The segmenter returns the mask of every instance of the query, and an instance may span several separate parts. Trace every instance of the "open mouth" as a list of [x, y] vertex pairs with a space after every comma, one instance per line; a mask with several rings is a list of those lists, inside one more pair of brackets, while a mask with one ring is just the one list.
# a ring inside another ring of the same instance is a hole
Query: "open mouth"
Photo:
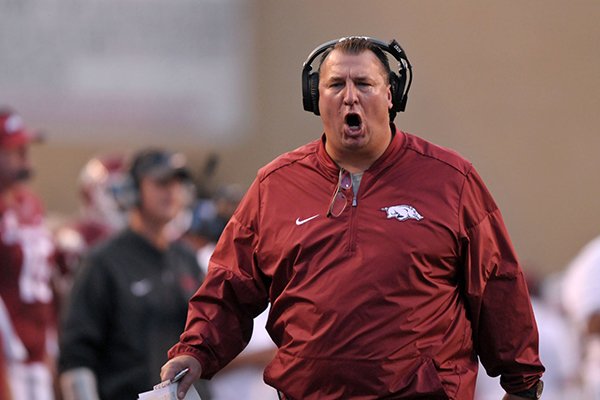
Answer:
[[345, 123], [352, 129], [356, 129], [360, 128], [362, 122], [361, 118], [358, 114], [352, 113], [350, 113], [345, 116]]

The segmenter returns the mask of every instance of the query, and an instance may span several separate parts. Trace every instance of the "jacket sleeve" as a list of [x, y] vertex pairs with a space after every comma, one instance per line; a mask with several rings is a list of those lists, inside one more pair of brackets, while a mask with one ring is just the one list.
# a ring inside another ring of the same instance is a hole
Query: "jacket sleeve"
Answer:
[[461, 248], [464, 270], [464, 289], [467, 306], [473, 327], [474, 346], [489, 376], [501, 376], [501, 385], [510, 394], [531, 388], [540, 378], [544, 370], [539, 358], [538, 347], [538, 332], [525, 279], [499, 210], [478, 174], [473, 169], [467, 174], [461, 197], [459, 220], [461, 234]]
[[250, 340], [253, 328], [253, 319], [268, 306], [268, 289], [269, 283], [259, 270], [256, 254], [258, 236], [259, 186], [256, 180], [243, 199], [221, 236], [209, 263], [208, 273], [203, 284], [190, 300], [186, 325], [179, 342], [169, 350], [169, 358], [183, 354], [192, 355], [202, 364], [202, 378], [210, 378], [240, 353]]

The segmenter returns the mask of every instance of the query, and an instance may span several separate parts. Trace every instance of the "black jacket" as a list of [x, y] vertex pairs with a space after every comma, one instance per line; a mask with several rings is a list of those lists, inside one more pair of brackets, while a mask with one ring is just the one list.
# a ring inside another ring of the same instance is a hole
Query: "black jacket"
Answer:
[[94, 371], [97, 378], [100, 397], [107, 400], [136, 399], [138, 393], [149, 390], [160, 381], [160, 368], [167, 360], [167, 349], [177, 341], [184, 327], [189, 299], [202, 282], [203, 275], [193, 252], [180, 243], [174, 243], [165, 251], [159, 250], [144, 238], [130, 230], [126, 230], [93, 250], [85, 260], [77, 277], [61, 326], [59, 367], [60, 373], [78, 367], [87, 367]]

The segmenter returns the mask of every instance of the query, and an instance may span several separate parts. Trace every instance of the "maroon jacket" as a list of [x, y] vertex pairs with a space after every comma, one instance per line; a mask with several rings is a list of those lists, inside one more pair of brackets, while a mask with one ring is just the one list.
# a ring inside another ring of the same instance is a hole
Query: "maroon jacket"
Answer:
[[209, 378], [240, 352], [251, 336], [252, 320], [272, 301], [267, 329], [280, 350], [265, 371], [265, 381], [293, 399], [447, 399], [472, 399], [479, 356], [490, 374], [501, 374], [504, 388], [511, 392], [527, 389], [537, 381], [544, 370], [538, 357], [538, 334], [524, 278], [497, 206], [473, 167], [459, 155], [399, 131], [384, 154], [364, 173], [354, 207], [352, 189], [346, 192], [349, 204], [338, 218], [325, 217], [337, 184], [339, 169], [324, 150], [323, 138], [279, 157], [261, 171], [225, 230], [211, 260], [207, 279], [191, 300], [187, 325], [180, 342], [170, 350], [170, 355], [191, 354], [202, 363], [204, 377]]
[[14, 205], [9, 205], [0, 200], [0, 297], [4, 302], [14, 329], [27, 351], [25, 362], [41, 362], [48, 358], [47, 348], [51, 338], [55, 335], [55, 323], [52, 306], [53, 298], [50, 281], [53, 270], [52, 255], [54, 250], [51, 235], [45, 224], [44, 210], [40, 198], [26, 187], [14, 188]]

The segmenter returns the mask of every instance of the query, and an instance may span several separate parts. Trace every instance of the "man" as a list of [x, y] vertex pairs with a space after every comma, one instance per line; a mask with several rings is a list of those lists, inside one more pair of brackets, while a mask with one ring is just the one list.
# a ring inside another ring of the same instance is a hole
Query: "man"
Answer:
[[193, 252], [182, 244], [174, 241], [168, 225], [179, 215], [190, 199], [190, 175], [182, 154], [150, 149], [139, 152], [134, 158], [129, 171], [131, 182], [120, 199], [130, 207], [128, 227], [90, 251], [75, 279], [61, 332], [59, 366], [61, 386], [65, 400], [76, 399], [135, 399], [139, 393], [149, 390], [159, 380], [158, 369], [165, 362], [167, 349], [178, 337], [185, 322], [188, 300], [200, 284], [202, 275]]
[[39, 137], [26, 128], [21, 117], [11, 109], [0, 109], [0, 322], [0, 332], [4, 343], [2, 356], [5, 360], [10, 388], [14, 399], [54, 399], [52, 368], [56, 345], [55, 321], [53, 317], [53, 297], [50, 282], [52, 270], [51, 258], [53, 251], [50, 231], [45, 226], [44, 210], [40, 199], [29, 189], [27, 182], [32, 174], [28, 150], [30, 143]]
[[[410, 65], [395, 41], [388, 46], [374, 39], [354, 37], [327, 43], [308, 57], [303, 76], [305, 108], [321, 115], [325, 134], [318, 140], [283, 155], [262, 169], [226, 228], [214, 252], [206, 281], [191, 300], [186, 328], [162, 370], [162, 379], [169, 379], [182, 368], [190, 368], [179, 387], [182, 393], [197, 377], [209, 378], [225, 365], [245, 346], [251, 333], [252, 319], [271, 303], [267, 328], [279, 350], [263, 376], [286, 399], [473, 399], [478, 354], [490, 375], [500, 375], [507, 399], [538, 398], [543, 367], [538, 357], [537, 331], [523, 275], [497, 207], [472, 165], [456, 154], [401, 131], [390, 122], [405, 105]], [[384, 49], [400, 61], [401, 71], [392, 76]], [[308, 74], [307, 66], [318, 53], [323, 53], [319, 73]]]

